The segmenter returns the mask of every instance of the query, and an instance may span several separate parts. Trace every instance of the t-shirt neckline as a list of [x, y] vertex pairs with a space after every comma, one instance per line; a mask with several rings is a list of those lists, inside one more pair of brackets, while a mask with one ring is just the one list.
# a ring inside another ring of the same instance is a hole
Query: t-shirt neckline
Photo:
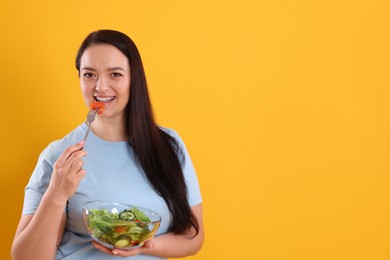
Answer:
[[[129, 145], [129, 143], [125, 141], [117, 141], [119, 142], [108, 141], [101, 138], [94, 134], [95, 133], [91, 130], [86, 141], [86, 145], [89, 142], [94, 142], [100, 145], [109, 146], [114, 148], [117, 147], [128, 147]], [[86, 134], [88, 127], [86, 124], [87, 123], [84, 123], [80, 126], [84, 135]]]

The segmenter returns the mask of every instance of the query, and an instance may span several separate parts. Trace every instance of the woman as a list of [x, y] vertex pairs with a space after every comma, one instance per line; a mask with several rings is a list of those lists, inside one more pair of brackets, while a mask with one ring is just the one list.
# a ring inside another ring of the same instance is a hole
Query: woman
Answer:
[[[199, 251], [203, 243], [202, 200], [196, 175], [191, 160], [181, 139], [173, 130], [158, 127], [154, 121], [141, 58], [135, 45], [130, 38], [121, 32], [109, 30], [102, 30], [91, 33], [82, 43], [76, 58], [76, 67], [79, 73], [81, 88], [86, 105], [96, 101], [105, 102], [104, 112], [98, 115], [91, 126], [91, 131], [87, 140], [82, 141], [88, 127], [83, 123], [62, 139], [52, 143], [41, 153], [36, 167], [26, 188], [22, 216], [13, 242], [12, 251], [13, 259], [109, 259], [115, 256], [131, 256], [131, 259], [162, 259], [170, 257], [182, 257], [195, 254]], [[82, 221], [82, 204], [94, 200], [112, 201], [136, 205], [156, 211], [162, 218], [161, 225], [155, 237], [141, 247], [130, 250], [108, 249], [90, 240]]]

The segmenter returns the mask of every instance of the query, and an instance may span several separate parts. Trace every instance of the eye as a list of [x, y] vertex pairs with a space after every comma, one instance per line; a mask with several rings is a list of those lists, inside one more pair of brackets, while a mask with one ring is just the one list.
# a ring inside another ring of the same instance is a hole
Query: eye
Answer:
[[91, 78], [94, 77], [94, 74], [90, 72], [87, 72], [83, 74], [83, 77], [87, 78]]
[[122, 76], [122, 74], [117, 72], [113, 72], [111, 75], [112, 77], [117, 78]]

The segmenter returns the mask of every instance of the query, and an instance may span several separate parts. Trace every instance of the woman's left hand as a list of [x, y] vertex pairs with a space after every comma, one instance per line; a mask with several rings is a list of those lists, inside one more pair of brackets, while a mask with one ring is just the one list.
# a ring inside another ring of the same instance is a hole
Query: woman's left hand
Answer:
[[147, 242], [146, 240], [143, 246], [128, 250], [122, 250], [117, 248], [113, 249], [110, 249], [105, 247], [94, 241], [92, 243], [94, 247], [101, 251], [110, 255], [125, 257], [131, 256], [135, 256], [144, 252], [145, 249], [149, 249], [153, 246], [153, 242], [152, 240], [148, 240]]

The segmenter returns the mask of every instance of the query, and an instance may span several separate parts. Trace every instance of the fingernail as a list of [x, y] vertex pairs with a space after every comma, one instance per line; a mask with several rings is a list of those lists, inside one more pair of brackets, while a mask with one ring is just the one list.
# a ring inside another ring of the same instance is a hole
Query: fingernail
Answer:
[[115, 250], [114, 250], [111, 252], [115, 255], [117, 255], [119, 253]]

